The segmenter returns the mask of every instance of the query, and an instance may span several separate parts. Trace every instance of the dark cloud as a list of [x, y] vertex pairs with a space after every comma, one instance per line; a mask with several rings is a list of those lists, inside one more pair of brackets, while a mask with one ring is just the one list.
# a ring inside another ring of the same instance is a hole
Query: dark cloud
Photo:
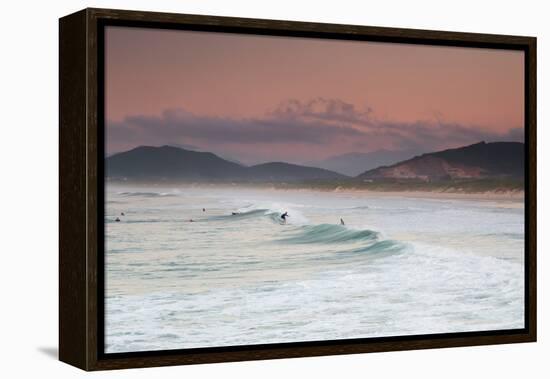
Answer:
[[120, 122], [108, 121], [107, 130], [108, 151], [120, 150], [138, 145], [179, 144], [191, 142], [205, 148], [211, 146], [265, 144], [300, 144], [319, 148], [336, 144], [347, 145], [351, 149], [357, 146], [364, 146], [365, 150], [388, 148], [396, 150], [414, 150], [432, 151], [445, 147], [465, 145], [481, 141], [523, 141], [523, 129], [517, 128], [500, 134], [474, 126], [438, 121], [395, 122], [375, 119], [371, 108], [358, 109], [353, 105], [338, 99], [317, 98], [304, 102], [297, 100], [288, 100], [262, 118], [248, 118], [238, 119], [196, 115], [182, 109], [166, 110], [159, 116], [129, 116]]
[[201, 116], [197, 116], [183, 110], [166, 110], [160, 117], [152, 116], [132, 116], [125, 118], [123, 122], [110, 123], [109, 128], [113, 130], [110, 137], [115, 138], [128, 133], [133, 133], [144, 136], [149, 134], [170, 139], [183, 137], [214, 142], [262, 143], [264, 142], [279, 143], [291, 141], [297, 141], [314, 144], [325, 143], [335, 138], [354, 136], [360, 136], [361, 132], [349, 126], [330, 125], [326, 123], [321, 123], [303, 120], [294, 120], [272, 117], [261, 119], [237, 119]]
[[339, 123], [347, 126], [351, 125], [360, 131], [364, 137], [380, 139], [390, 138], [401, 148], [420, 147], [424, 148], [435, 147], [449, 143], [460, 145], [484, 140], [489, 141], [523, 141], [523, 129], [519, 128], [512, 129], [502, 134], [486, 130], [477, 126], [467, 126], [455, 123], [441, 121], [441, 114], [436, 121], [399, 122], [379, 120], [374, 117], [372, 109], [367, 107], [363, 110], [356, 109], [354, 105], [338, 99], [317, 98], [306, 102], [301, 102], [297, 100], [290, 100], [280, 105], [271, 115], [280, 118], [290, 120], [308, 120], [330, 124]]
[[367, 107], [363, 110], [356, 109], [355, 105], [343, 101], [339, 99], [328, 99], [319, 97], [303, 102], [293, 99], [288, 100], [282, 103], [273, 111], [268, 114], [271, 116], [279, 119], [296, 120], [306, 120], [328, 122], [332, 123], [336, 122], [351, 123], [366, 122], [371, 121], [371, 108]]

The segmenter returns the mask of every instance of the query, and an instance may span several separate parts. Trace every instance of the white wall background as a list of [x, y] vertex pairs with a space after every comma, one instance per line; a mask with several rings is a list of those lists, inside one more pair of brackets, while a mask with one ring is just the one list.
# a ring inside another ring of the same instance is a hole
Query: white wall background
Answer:
[[538, 36], [538, 183], [539, 239], [538, 260], [539, 343], [525, 344], [298, 359], [132, 370], [91, 374], [95, 377], [124, 378], [175, 377], [242, 378], [319, 377], [508, 378], [541, 378], [550, 375], [550, 344], [548, 287], [548, 240], [549, 215], [543, 213], [550, 210], [546, 195], [550, 185], [548, 170], [550, 151], [543, 148], [550, 142], [547, 126], [550, 83], [550, 26], [546, 1], [533, 0], [499, 1], [384, 0], [370, 1], [340, 0], [336, 1], [274, 0], [264, 1], [224, 0], [108, 0], [102, 1], [58, 0], [53, 2], [14, 0], [2, 3], [0, 59], [0, 90], [2, 95], [0, 110], [0, 160], [2, 181], [0, 200], [1, 247], [0, 252], [0, 376], [4, 378], [31, 377], [82, 377], [83, 372], [57, 361], [57, 321], [58, 171], [57, 164], [58, 134], [57, 130], [58, 110], [58, 18], [87, 6], [320, 22]]

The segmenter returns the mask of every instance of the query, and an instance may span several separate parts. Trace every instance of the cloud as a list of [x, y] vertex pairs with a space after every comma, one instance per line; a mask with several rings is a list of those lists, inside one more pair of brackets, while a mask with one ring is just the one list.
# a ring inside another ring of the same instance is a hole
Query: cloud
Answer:
[[315, 144], [324, 143], [336, 138], [354, 136], [360, 136], [361, 132], [351, 127], [332, 125], [325, 123], [316, 123], [311, 121], [279, 119], [274, 117], [261, 119], [237, 119], [202, 116], [197, 116], [180, 109], [180, 110], [165, 110], [161, 116], [128, 116], [121, 122], [109, 122], [109, 138], [118, 138], [132, 134], [142, 136], [150, 135], [168, 139], [183, 137], [214, 142], [264, 143], [262, 142], [283, 143], [289, 141], [296, 141]]
[[349, 104], [337, 99], [317, 98], [306, 102], [301, 102], [297, 100], [289, 100], [278, 107], [271, 115], [288, 120], [304, 120], [320, 122], [328, 124], [338, 123], [354, 127], [361, 132], [365, 140], [372, 139], [378, 140], [389, 139], [393, 141], [397, 148], [401, 149], [416, 148], [428, 148], [443, 145], [450, 143], [458, 145], [482, 141], [523, 141], [523, 128], [515, 128], [501, 134], [490, 131], [474, 125], [468, 126], [455, 123], [441, 121], [441, 114], [436, 121], [430, 120], [407, 122], [399, 122], [384, 120], [378, 120], [374, 115], [372, 109], [368, 107], [363, 110], [358, 110], [353, 104]]
[[238, 146], [259, 144], [276, 145], [302, 145], [314, 149], [337, 145], [349, 147], [350, 151], [355, 147], [362, 146], [365, 150], [388, 149], [399, 150], [412, 149], [430, 151], [445, 147], [465, 145], [482, 141], [523, 141], [523, 129], [517, 128], [499, 134], [479, 127], [434, 120], [406, 122], [380, 120], [375, 117], [373, 110], [367, 107], [360, 109], [339, 99], [328, 99], [319, 97], [304, 102], [292, 99], [284, 102], [261, 118], [229, 118], [197, 115], [182, 109], [170, 109], [157, 116], [137, 115], [129, 116], [120, 121], [108, 121], [107, 126], [107, 137], [108, 151], [141, 145], [178, 144], [191, 143], [202, 147], [232, 145]]
[[335, 122], [350, 123], [367, 122], [371, 121], [372, 109], [368, 107], [363, 110], [356, 109], [355, 105], [343, 101], [339, 99], [327, 99], [322, 97], [318, 97], [304, 102], [294, 99], [288, 100], [282, 103], [273, 111], [268, 113], [270, 116], [280, 119], [295, 120], [299, 119], [304, 120], [327, 122]]

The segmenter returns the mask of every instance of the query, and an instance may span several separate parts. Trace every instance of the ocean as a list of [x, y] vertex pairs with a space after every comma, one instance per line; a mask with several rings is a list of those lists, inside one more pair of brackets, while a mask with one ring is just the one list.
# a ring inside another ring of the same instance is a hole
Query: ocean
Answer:
[[[524, 206], [522, 200], [453, 199], [437, 197], [392, 196], [355, 192], [259, 189], [240, 187], [189, 187], [127, 186], [108, 184], [106, 188], [105, 231], [105, 353], [243, 345], [512, 329], [524, 328]], [[289, 216], [286, 223], [279, 217], [285, 211]]]

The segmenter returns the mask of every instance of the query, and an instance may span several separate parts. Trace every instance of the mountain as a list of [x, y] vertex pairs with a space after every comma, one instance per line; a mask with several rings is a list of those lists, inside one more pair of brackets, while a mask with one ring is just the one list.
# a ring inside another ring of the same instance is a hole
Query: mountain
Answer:
[[193, 145], [187, 144], [172, 144], [167, 146], [170, 146], [182, 149], [194, 151], [203, 151], [198, 147]]
[[153, 147], [149, 146], [141, 146], [128, 151], [112, 155], [105, 160], [106, 173], [108, 178], [127, 179], [144, 181], [149, 180], [181, 180], [204, 181], [229, 181], [233, 180], [256, 181], [295, 181], [325, 179], [336, 179], [345, 178], [345, 176], [337, 173], [322, 169], [279, 162], [269, 163], [249, 167], [223, 159], [213, 153], [192, 151], [172, 146]]
[[497, 142], [491, 143], [482, 142], [463, 147], [420, 155], [408, 160], [391, 165], [369, 170], [358, 176], [359, 179], [411, 179], [434, 180], [477, 178], [490, 178], [505, 177], [522, 179], [524, 174], [524, 144], [517, 142]]
[[310, 180], [335, 179], [342, 179], [347, 177], [335, 172], [319, 168], [298, 165], [280, 162], [272, 162], [253, 166], [247, 169], [250, 175], [257, 180], [268, 181], [287, 181]]
[[[193, 145], [187, 144], [169, 144], [171, 145], [166, 145], [169, 146], [174, 147], [190, 151], [200, 152], [204, 151], [199, 147]], [[216, 152], [214, 154], [223, 159], [236, 164], [243, 165], [242, 163], [237, 160], [230, 157], [222, 153]]]
[[108, 178], [123, 177], [137, 179], [168, 178], [187, 179], [222, 179], [237, 176], [244, 170], [243, 166], [222, 159], [212, 153], [192, 151], [172, 146], [153, 147], [149, 146], [140, 146], [129, 151], [113, 155], [106, 159], [106, 170]]
[[308, 163], [309, 166], [318, 167], [337, 172], [350, 176], [356, 176], [368, 170], [383, 166], [390, 165], [412, 157], [420, 153], [418, 150], [405, 150], [399, 151], [379, 150], [374, 152], [364, 153], [354, 152], [330, 157], [320, 161], [313, 161]]

